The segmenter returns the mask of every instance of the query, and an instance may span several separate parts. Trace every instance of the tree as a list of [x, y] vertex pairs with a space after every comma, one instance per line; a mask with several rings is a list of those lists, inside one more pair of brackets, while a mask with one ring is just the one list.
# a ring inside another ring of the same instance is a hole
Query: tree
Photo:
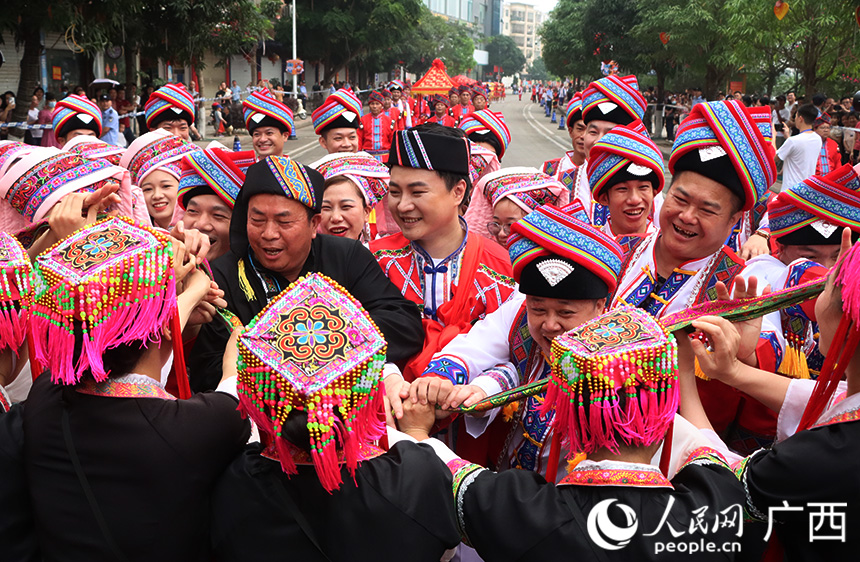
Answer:
[[548, 80], [556, 78], [550, 74], [545, 65], [543, 58], [537, 58], [527, 67], [526, 74], [530, 80]]
[[551, 12], [548, 21], [543, 24], [539, 32], [542, 39], [542, 57], [548, 70], [552, 73], [559, 76], [566, 76], [587, 77], [598, 72], [597, 68], [592, 68], [590, 59], [587, 55], [582, 27], [582, 23], [586, 6], [585, 0], [560, 0]]
[[522, 70], [526, 62], [525, 57], [511, 37], [499, 35], [491, 38], [487, 43], [486, 48], [489, 54], [489, 60], [488, 62], [491, 67], [499, 66], [503, 75], [511, 75]]
[[[317, 61], [323, 64], [325, 79], [329, 78], [353, 62], [375, 51], [397, 46], [410, 40], [411, 35], [418, 23], [423, 7], [421, 0], [354, 0], [347, 2], [340, 0], [304, 0], [297, 3], [297, 37], [301, 57], [309, 61]], [[292, 41], [291, 18], [282, 18], [275, 26], [275, 39], [286, 44]]]

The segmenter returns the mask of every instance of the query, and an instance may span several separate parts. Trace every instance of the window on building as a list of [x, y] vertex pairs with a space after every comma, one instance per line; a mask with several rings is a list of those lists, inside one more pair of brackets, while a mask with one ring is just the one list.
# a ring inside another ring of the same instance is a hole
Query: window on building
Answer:
[[525, 33], [525, 28], [524, 24], [520, 24], [514, 23], [511, 27], [511, 33], [514, 34], [519, 34], [521, 35]]
[[534, 12], [529, 12], [527, 16], [527, 18], [529, 22], [533, 22], [534, 20]]

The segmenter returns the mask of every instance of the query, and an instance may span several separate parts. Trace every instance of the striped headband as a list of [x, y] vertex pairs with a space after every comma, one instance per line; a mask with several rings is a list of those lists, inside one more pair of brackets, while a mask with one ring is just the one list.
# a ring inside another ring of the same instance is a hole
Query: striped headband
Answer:
[[473, 187], [485, 175], [500, 169], [500, 163], [495, 150], [491, 150], [475, 143], [469, 140], [470, 150], [469, 174]]
[[468, 178], [471, 187], [470, 169], [469, 165], [470, 155], [470, 144], [468, 139], [426, 132], [420, 132], [414, 129], [396, 131], [389, 154], [388, 166], [398, 166], [454, 173]]
[[490, 202], [493, 207], [502, 199], [506, 197], [528, 213], [545, 204], [556, 204], [562, 193], [566, 190], [565, 186], [556, 180], [534, 168], [524, 167], [513, 167], [502, 169], [484, 176], [476, 185], [475, 189], [483, 194]]
[[309, 176], [302, 165], [288, 157], [269, 155], [265, 160], [270, 170], [287, 197], [297, 200], [308, 207], [314, 209], [318, 207], [314, 192], [314, 187]]
[[328, 96], [320, 107], [313, 111], [312, 117], [315, 133], [320, 134], [328, 127], [343, 117], [345, 121], [344, 126], [358, 128], [362, 111], [362, 103], [351, 90], [342, 89]]
[[605, 135], [592, 147], [587, 169], [589, 182], [593, 197], [596, 198], [617, 172], [628, 172], [635, 176], [645, 177], [653, 173], [658, 176], [658, 184], [652, 186], [656, 193], [662, 191], [665, 183], [662, 154], [654, 142], [649, 137], [646, 129], [641, 121], [635, 121], [628, 126], [618, 125]]
[[833, 227], [849, 227], [855, 232], [860, 232], [860, 180], [850, 164], [846, 164], [824, 176], [811, 176], [794, 186], [784, 189], [768, 203], [768, 211], [772, 236], [778, 238], [811, 224], [823, 221]]
[[381, 104], [383, 103], [385, 98], [383, 96], [379, 91], [373, 91], [369, 94], [368, 103], [376, 102]]
[[247, 131], [252, 132], [267, 117], [274, 120], [290, 134], [295, 130], [295, 127], [292, 110], [283, 103], [278, 101], [268, 89], [252, 92], [242, 103], [244, 120]]
[[163, 168], [180, 180], [180, 172], [178, 167], [169, 167], [173, 163], [177, 163], [184, 155], [201, 149], [195, 145], [163, 130], [153, 130], [137, 138], [128, 148], [122, 158], [121, 163], [131, 174], [132, 183], [139, 185], [153, 171], [159, 168]]
[[775, 151], [770, 141], [771, 128], [769, 107], [748, 108], [737, 100], [698, 103], [692, 110], [690, 115], [679, 125], [669, 161], [669, 172], [675, 175], [675, 165], [680, 158], [692, 150], [699, 150], [700, 158], [716, 150], [719, 157], [724, 153], [729, 157], [746, 195], [743, 210], [750, 210], [776, 180]]
[[485, 98], [486, 100], [487, 96], [487, 93], [480, 87], [473, 87], [469, 89], [473, 100], [476, 96], [481, 96]]
[[151, 94], [144, 108], [147, 127], [153, 130], [160, 121], [171, 119], [179, 119], [186, 120], [190, 125], [194, 123], [195, 113], [195, 104], [191, 95], [182, 85], [172, 84], [166, 84]]
[[366, 205], [372, 207], [381, 201], [388, 191], [390, 175], [389, 169], [377, 159], [365, 152], [356, 153], [336, 153], [328, 155], [310, 166], [320, 172], [326, 180], [339, 176], [344, 176], [357, 185], [362, 193]]
[[513, 268], [514, 277], [518, 282], [524, 267], [536, 259], [551, 255], [559, 255], [585, 267], [609, 286], [610, 293], [615, 289], [621, 266], [623, 253], [621, 248], [612, 237], [565, 212], [551, 205], [543, 205], [512, 225], [508, 246]]
[[498, 155], [501, 160], [505, 152], [511, 141], [511, 135], [502, 114], [486, 109], [470, 113], [460, 122], [459, 127], [466, 132], [467, 136], [473, 133], [491, 133], [495, 136], [499, 143], [501, 148], [501, 154]]
[[98, 137], [102, 135], [102, 114], [100, 108], [84, 96], [72, 94], [57, 102], [51, 116], [54, 133], [56, 137], [64, 137], [70, 132], [77, 129], [88, 129], [94, 131]]
[[[632, 120], [641, 120], [644, 116], [647, 103], [639, 91], [638, 83], [636, 77], [632, 75], [621, 77], [617, 75], [610, 75], [589, 84], [582, 94], [582, 113], [584, 119], [591, 120], [602, 114], [606, 115], [619, 106]], [[599, 112], [588, 118], [589, 114], [599, 108]], [[602, 105], [608, 103], [615, 107]]]
[[582, 92], [576, 92], [566, 106], [566, 123], [569, 128], [577, 121], [582, 119]]
[[431, 99], [432, 110], [435, 110], [435, 105], [439, 103], [443, 103], [446, 107], [450, 107], [450, 101], [449, 97], [439, 94], [435, 94]]
[[390, 82], [387, 89], [390, 91], [395, 89], [404, 90], [405, 88], [404, 82], [398, 79], [395, 79]]
[[245, 171], [254, 161], [254, 151], [233, 152], [217, 148], [213, 148], [188, 153], [182, 157], [180, 181], [178, 189], [178, 203], [185, 209], [187, 205], [186, 197], [193, 191], [199, 188], [209, 188], [232, 209], [239, 191], [245, 180]]

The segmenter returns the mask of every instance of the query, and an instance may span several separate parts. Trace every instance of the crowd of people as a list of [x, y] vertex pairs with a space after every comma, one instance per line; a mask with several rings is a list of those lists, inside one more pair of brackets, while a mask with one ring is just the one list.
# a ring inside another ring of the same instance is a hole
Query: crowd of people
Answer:
[[[4, 560], [244, 560], [290, 556], [299, 560], [676, 560], [847, 559], [856, 549], [860, 431], [860, 275], [860, 179], [849, 161], [803, 175], [798, 137], [820, 140], [812, 131], [823, 114], [807, 103], [788, 115], [779, 147], [771, 108], [737, 100], [697, 101], [676, 127], [668, 168], [644, 121], [649, 104], [635, 76], [610, 75], [577, 89], [533, 87], [531, 101], [548, 103], [570, 135], [571, 151], [528, 167], [502, 167], [513, 138], [486, 85], [462, 86], [424, 101], [410, 95], [410, 83], [394, 80], [363, 103], [350, 88], [335, 89], [312, 113], [313, 129], [328, 156], [306, 165], [287, 155], [284, 144], [295, 128], [294, 112], [276, 92], [261, 87], [240, 100], [225, 82], [217, 95], [252, 137], [252, 150], [234, 151], [215, 141], [203, 148], [190, 141], [198, 105], [190, 92], [172, 83], [144, 95], [144, 132], [123, 147], [105, 141], [105, 109], [79, 93], [57, 99], [49, 117], [57, 148], [0, 140], [0, 500], [0, 557]], [[774, 193], [778, 159], [785, 163], [782, 190]]]

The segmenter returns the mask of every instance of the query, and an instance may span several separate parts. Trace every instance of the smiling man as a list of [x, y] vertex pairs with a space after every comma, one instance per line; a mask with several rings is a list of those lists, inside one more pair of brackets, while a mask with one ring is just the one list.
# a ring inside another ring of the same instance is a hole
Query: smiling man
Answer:
[[[223, 291], [230, 310], [246, 325], [274, 298], [299, 278], [313, 272], [321, 273], [337, 282], [358, 300], [381, 330], [388, 344], [388, 361], [403, 361], [419, 352], [422, 338], [420, 317], [414, 307], [385, 276], [371, 253], [357, 240], [317, 233], [325, 181], [320, 173], [286, 157], [269, 156], [248, 168], [244, 183], [237, 197], [230, 225], [230, 251], [212, 263], [213, 277]], [[194, 368], [191, 378], [192, 389], [200, 391], [215, 387], [221, 375], [221, 359], [230, 334], [225, 324], [217, 319], [202, 327], [189, 362]]]
[[278, 101], [269, 90], [252, 92], [242, 103], [245, 126], [252, 138], [252, 144], [258, 159], [262, 159], [268, 156], [284, 156], [284, 145], [289, 138], [295, 128], [292, 111], [284, 104]]
[[[622, 255], [621, 249], [611, 236], [599, 231], [584, 221], [587, 217], [580, 204], [576, 203], [562, 210], [550, 205], [541, 206], [513, 225], [509, 245], [515, 280], [519, 283], [519, 292], [497, 310], [475, 324], [470, 332], [458, 336], [433, 357], [422, 378], [428, 382], [424, 386], [413, 384], [417, 399], [441, 405], [443, 409], [472, 404], [485, 397], [550, 375], [551, 340], [603, 313], [608, 294], [615, 288]], [[540, 410], [545, 394], [527, 398], [499, 470], [514, 468], [535, 471], [546, 477], [546, 462], [549, 454], [548, 439], [554, 414], [541, 415]], [[481, 417], [468, 417], [466, 423], [469, 433], [476, 437], [483, 433], [499, 412], [497, 408]], [[563, 466], [558, 479], [565, 475]]]
[[319, 135], [319, 143], [329, 154], [340, 152], [358, 152], [360, 144], [358, 129], [361, 125], [362, 103], [351, 90], [341, 89], [328, 96], [323, 103], [312, 114], [312, 118], [315, 132]]
[[655, 143], [650, 139], [642, 121], [636, 121], [627, 126], [616, 126], [592, 147], [588, 168], [588, 176], [593, 199], [610, 210], [607, 221], [600, 229], [614, 237], [649, 233], [655, 230], [651, 217], [654, 211], [654, 197], [662, 191], [665, 182], [662, 155]]
[[177, 202], [185, 212], [181, 221], [185, 229], [197, 229], [209, 238], [210, 246], [207, 258], [211, 261], [227, 253], [230, 249], [229, 228], [236, 197], [245, 179], [245, 174], [249, 166], [255, 162], [253, 151], [232, 152], [217, 148], [213, 148], [186, 154], [182, 160]]
[[544, 173], [553, 177], [566, 186], [569, 191], [573, 192], [577, 169], [586, 163], [586, 157], [584, 137], [587, 126], [582, 118], [582, 96], [581, 92], [576, 92], [568, 103], [566, 109], [566, 121], [568, 133], [571, 141], [572, 150], [565, 153], [563, 157], [544, 162], [542, 169]]
[[146, 125], [149, 130], [161, 129], [178, 136], [184, 140], [191, 142], [190, 129], [194, 124], [196, 112], [194, 99], [184, 86], [176, 84], [166, 84], [151, 94], [144, 108], [146, 120]]
[[699, 103], [679, 128], [669, 163], [673, 178], [660, 213], [660, 230], [628, 243], [628, 252], [611, 306], [631, 305], [643, 308], [658, 318], [708, 300], [714, 300], [716, 281], [730, 282], [743, 268], [745, 262], [724, 244], [743, 213], [754, 206], [776, 179], [773, 147], [770, 140], [769, 108], [746, 108], [738, 100]]

